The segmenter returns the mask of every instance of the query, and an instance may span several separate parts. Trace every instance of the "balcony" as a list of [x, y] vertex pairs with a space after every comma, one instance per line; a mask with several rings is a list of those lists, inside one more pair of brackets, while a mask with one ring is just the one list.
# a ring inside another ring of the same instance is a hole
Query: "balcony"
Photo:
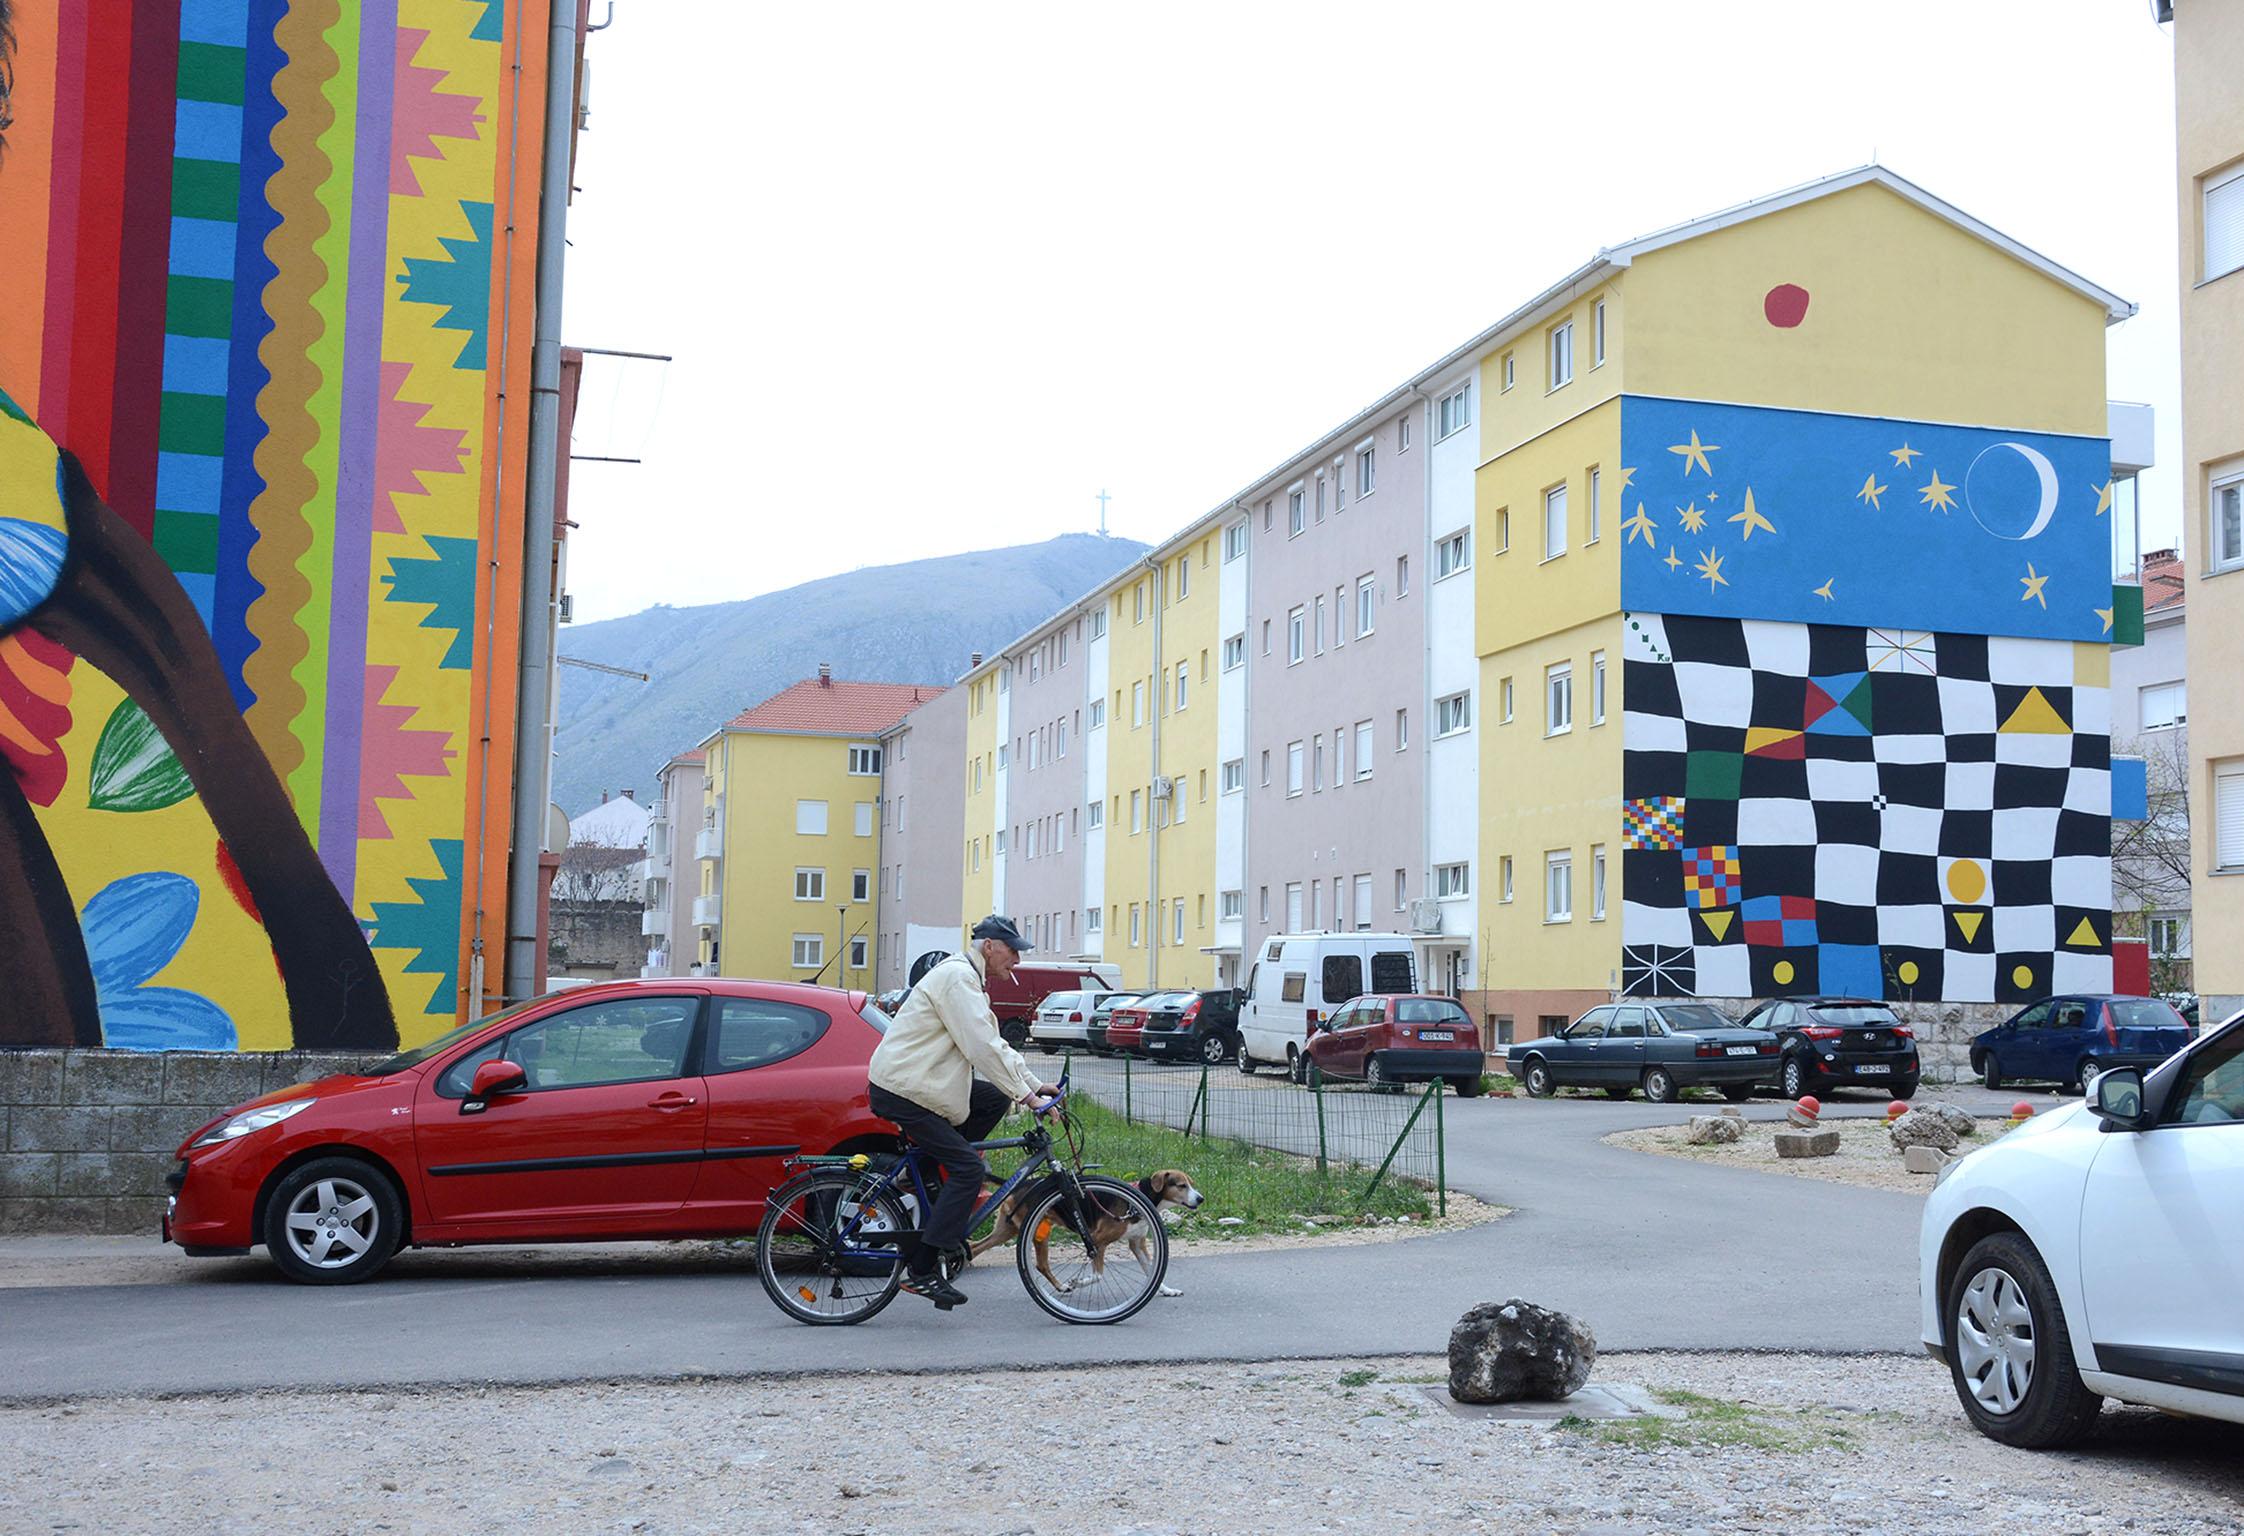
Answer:
[[667, 937], [670, 932], [670, 912], [667, 904], [643, 911], [641, 932], [644, 937]]
[[712, 826], [701, 828], [695, 836], [695, 855], [698, 860], [708, 861], [721, 859], [723, 854], [723, 836], [721, 828]]
[[696, 896], [692, 906], [692, 921], [699, 926], [714, 926], [721, 922], [721, 896], [716, 894]]
[[639, 974], [642, 979], [666, 977], [668, 973], [667, 966], [653, 963], [648, 963], [641, 966]]
[[672, 860], [667, 844], [650, 850], [649, 856], [637, 866], [637, 874], [643, 880], [664, 878], [671, 874]]

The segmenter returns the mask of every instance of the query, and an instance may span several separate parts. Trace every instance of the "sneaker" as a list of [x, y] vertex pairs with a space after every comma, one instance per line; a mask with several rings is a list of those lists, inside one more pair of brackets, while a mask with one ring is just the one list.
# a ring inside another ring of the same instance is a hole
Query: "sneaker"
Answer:
[[947, 1311], [968, 1301], [969, 1297], [936, 1272], [923, 1275], [907, 1274], [901, 1283], [902, 1290], [931, 1300], [941, 1310]]

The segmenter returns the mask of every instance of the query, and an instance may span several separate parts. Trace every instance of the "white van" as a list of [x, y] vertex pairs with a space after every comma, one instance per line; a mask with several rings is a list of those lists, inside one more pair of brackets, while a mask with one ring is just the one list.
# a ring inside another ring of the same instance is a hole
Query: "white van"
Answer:
[[1238, 1055], [1239, 1070], [1251, 1074], [1260, 1065], [1284, 1067], [1296, 1081], [1304, 1080], [1306, 1059], [1304, 1048], [1312, 1028], [1352, 998], [1369, 993], [1412, 993], [1418, 991], [1413, 944], [1408, 934], [1353, 932], [1271, 936], [1265, 941], [1249, 973], [1239, 1017], [1241, 1043]]

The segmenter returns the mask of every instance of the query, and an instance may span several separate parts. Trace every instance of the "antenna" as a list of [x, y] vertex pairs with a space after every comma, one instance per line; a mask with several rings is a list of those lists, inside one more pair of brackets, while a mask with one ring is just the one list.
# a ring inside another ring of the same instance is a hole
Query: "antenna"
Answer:
[[1100, 507], [1098, 532], [1102, 538], [1107, 536], [1107, 517], [1106, 512], [1107, 504], [1110, 499], [1109, 494], [1102, 488], [1096, 497]]

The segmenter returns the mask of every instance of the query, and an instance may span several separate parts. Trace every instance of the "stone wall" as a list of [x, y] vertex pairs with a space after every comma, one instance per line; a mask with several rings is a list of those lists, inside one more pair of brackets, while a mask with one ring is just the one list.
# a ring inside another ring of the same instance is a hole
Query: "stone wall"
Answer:
[[638, 977], [646, 959], [647, 941], [642, 934], [643, 908], [639, 901], [569, 901], [557, 899], [549, 904], [548, 975], [601, 980]]
[[176, 1148], [188, 1134], [223, 1111], [267, 1092], [361, 1066], [378, 1058], [364, 1054], [179, 1052], [150, 1053], [98, 1050], [0, 1050], [0, 1233], [141, 1233], [156, 1241], [165, 1202], [164, 1175], [174, 1166]]

